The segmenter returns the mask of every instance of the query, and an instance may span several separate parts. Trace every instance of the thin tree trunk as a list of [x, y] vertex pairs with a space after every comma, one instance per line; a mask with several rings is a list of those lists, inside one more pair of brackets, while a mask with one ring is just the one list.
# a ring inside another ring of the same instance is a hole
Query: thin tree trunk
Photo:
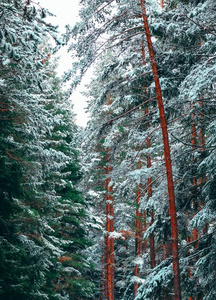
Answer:
[[164, 7], [164, 1], [162, 0], [160, 0], [160, 5], [163, 10]]
[[[196, 115], [197, 114], [194, 114], [192, 120], [192, 143], [193, 151], [197, 150], [196, 149], [196, 138], [197, 140], [196, 128], [194, 119]], [[197, 229], [194, 229], [193, 227], [191, 237], [191, 242], [198, 239], [198, 233]], [[197, 183], [197, 179], [195, 175], [193, 178], [194, 194], [196, 194]], [[192, 218], [193, 218], [195, 214], [194, 211], [196, 208], [196, 206], [195, 199], [192, 204], [193, 215]], [[198, 246], [196, 243], [195, 248]]]
[[201, 99], [199, 103], [201, 112], [200, 127], [200, 149], [202, 152], [205, 151], [205, 132], [203, 122], [203, 118], [204, 114], [202, 110], [203, 102]]
[[[150, 262], [152, 270], [156, 265], [155, 256], [155, 247], [154, 238], [154, 234], [153, 232], [150, 236], [149, 242], [150, 244]], [[148, 188], [148, 199], [152, 197], [152, 179], [150, 176], [148, 179], [148, 184], [147, 182]], [[147, 168], [151, 168], [151, 158], [150, 154], [147, 154]], [[154, 223], [154, 213], [152, 209], [150, 212], [151, 219], [150, 226]], [[151, 146], [151, 142], [149, 136], [147, 139], [147, 148], [148, 150]], [[148, 107], [146, 104], [145, 110], [145, 114], [148, 115]], [[147, 125], [147, 130], [149, 127], [149, 122]]]
[[[143, 226], [143, 232], [145, 233], [147, 229], [147, 215], [145, 209], [143, 212], [143, 219], [144, 217]], [[145, 56], [145, 47], [143, 41], [142, 44], [142, 59], [143, 65], [146, 65]], [[146, 238], [144, 241], [144, 252], [147, 253], [148, 243]], [[144, 91], [145, 97], [147, 94], [147, 89], [145, 86]]]
[[109, 211], [109, 207], [106, 203], [106, 230], [107, 232], [105, 236], [105, 300], [111, 299], [109, 297], [109, 280], [110, 282], [109, 276], [110, 258], [109, 252], [110, 248], [109, 234], [110, 230], [109, 217], [108, 219]]
[[[114, 262], [115, 264], [114, 251], [114, 238], [110, 238], [110, 248], [111, 254], [110, 252], [111, 264], [111, 283], [112, 295], [112, 299], [114, 300], [114, 277], [115, 269]], [[114, 230], [114, 219], [113, 202], [113, 198], [110, 194], [109, 196], [109, 200], [111, 201], [110, 206], [110, 218], [111, 216], [110, 223], [110, 232], [113, 232]], [[110, 193], [112, 192], [112, 188], [111, 188], [108, 183], [108, 193]], [[110, 173], [111, 169], [111, 167], [109, 170]], [[111, 181], [109, 177], [109, 182], [110, 184], [110, 180]]]
[[[136, 257], [140, 257], [142, 254], [142, 235], [141, 237], [142, 231], [142, 222], [141, 217], [142, 219], [142, 213], [140, 213], [139, 209], [141, 193], [141, 186], [139, 183], [137, 192], [136, 211], [136, 228], [135, 237], [135, 241]], [[139, 285], [138, 282], [134, 282], [134, 298], [136, 297]], [[135, 276], [139, 277], [139, 267], [137, 264], [135, 267], [134, 274]], [[141, 167], [141, 160], [139, 160], [138, 165], [138, 169], [142, 168]]]
[[[113, 212], [113, 199], [111, 195], [112, 189], [109, 185], [111, 181], [109, 177], [106, 181], [107, 196], [106, 197], [106, 231], [107, 233], [105, 239], [105, 299], [108, 300], [114, 300], [114, 238], [110, 237], [110, 233], [114, 231]], [[110, 173], [111, 169], [108, 165], [107, 168], [107, 175]], [[108, 154], [107, 156], [107, 161], [109, 161]]]
[[[199, 148], [201, 152], [204, 152], [205, 150], [205, 133], [203, 121], [204, 114], [202, 109], [203, 103], [203, 102], [201, 99], [199, 103], [200, 107], [200, 126], [199, 143], [200, 148], [199, 146]], [[205, 173], [204, 176], [203, 174], [199, 180], [199, 185], [201, 185], [201, 186], [206, 182], [206, 178]], [[201, 207], [203, 204], [204, 203], [200, 203]]]
[[148, 47], [151, 64], [155, 83], [159, 112], [163, 138], [164, 148], [164, 152], [165, 164], [167, 175], [167, 183], [169, 199], [169, 210], [171, 221], [172, 248], [173, 262], [174, 284], [174, 300], [181, 300], [180, 279], [179, 263], [178, 246], [178, 234], [177, 221], [175, 201], [174, 187], [173, 180], [171, 160], [170, 150], [169, 143], [167, 127], [161, 90], [154, 53], [149, 28], [145, 7], [145, 0], [141, 0], [142, 15], [144, 26]]
[[[203, 102], [201, 99], [199, 103], [201, 112], [200, 125], [200, 134], [199, 138], [200, 151], [203, 152], [206, 150], [205, 147], [205, 133], [203, 121], [204, 114], [202, 110]], [[205, 184], [206, 180], [206, 176], [204, 173], [199, 180], [199, 184], [201, 188]], [[206, 223], [204, 227], [203, 232], [205, 234], [207, 234], [208, 230], [208, 224]], [[201, 209], [203, 205], [202, 201], [200, 201], [200, 204], [199, 209]]]
[[[113, 198], [111, 195], [112, 189], [113, 188], [109, 186], [111, 180], [108, 176], [111, 172], [112, 168], [108, 165], [110, 160], [109, 153], [110, 149], [106, 149], [107, 155], [106, 159], [107, 163], [106, 172], [107, 175], [106, 186], [107, 193], [106, 200], [106, 233], [107, 231], [105, 238], [105, 299], [108, 300], [114, 300], [114, 238], [110, 237], [110, 233], [114, 231], [113, 208]], [[108, 105], [110, 105], [111, 101], [110, 97], [108, 97]], [[109, 114], [109, 111], [107, 111], [107, 114]]]

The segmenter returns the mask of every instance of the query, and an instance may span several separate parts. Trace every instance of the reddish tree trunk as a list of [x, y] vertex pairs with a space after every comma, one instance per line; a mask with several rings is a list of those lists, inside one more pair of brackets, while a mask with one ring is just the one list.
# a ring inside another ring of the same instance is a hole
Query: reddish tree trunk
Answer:
[[[105, 299], [108, 300], [114, 300], [114, 261], [114, 238], [110, 237], [110, 233], [114, 231], [113, 208], [113, 198], [111, 195], [112, 189], [113, 188], [109, 186], [111, 179], [108, 177], [106, 181], [106, 188], [107, 192], [106, 201], [106, 231], [107, 233], [105, 237]], [[109, 175], [112, 169], [109, 165], [106, 168], [106, 172], [107, 176]], [[107, 149], [107, 155], [106, 160], [108, 165], [110, 159], [108, 154], [110, 150], [111, 149]], [[108, 97], [108, 105], [110, 105], [111, 101], [110, 97]], [[109, 111], [107, 111], [107, 114], [109, 114]]]
[[[192, 147], [194, 152], [196, 149], [196, 128], [194, 118], [195, 118], [195, 114], [193, 114], [192, 121]], [[190, 242], [192, 242], [197, 239], [197, 230], [193, 228], [191, 234], [190, 238]], [[193, 183], [194, 189], [193, 193], [195, 194], [195, 192], [197, 184], [197, 179], [195, 175], [193, 178]], [[193, 219], [194, 215], [195, 201], [193, 201], [192, 204], [192, 209], [193, 213], [191, 219]], [[192, 267], [190, 263], [189, 270], [189, 277], [193, 276], [192, 275], [191, 268]], [[189, 300], [192, 300], [192, 297], [188, 297]], [[195, 249], [197, 246], [198, 245], [195, 245]]]
[[[111, 254], [110, 252], [111, 266], [111, 283], [112, 295], [112, 299], [114, 299], [114, 275], [115, 269], [114, 265], [115, 261], [114, 254], [114, 238], [110, 238], [110, 248]], [[114, 230], [114, 220], [113, 201], [113, 197], [109, 196], [109, 200], [113, 202], [111, 203], [110, 204], [110, 215], [112, 219], [110, 221], [110, 232], [113, 232]], [[108, 193], [110, 193], [112, 192], [112, 188], [108, 186]], [[110, 184], [110, 180], [109, 178], [109, 182]], [[111, 172], [111, 169], [110, 170]]]
[[199, 104], [200, 104], [201, 113], [200, 126], [200, 149], [201, 151], [205, 151], [205, 134], [203, 122], [203, 118], [204, 114], [202, 110], [203, 103], [204, 102], [200, 100]]
[[[197, 150], [196, 149], [196, 128], [194, 119], [196, 115], [194, 113], [192, 120], [192, 143], [193, 151]], [[198, 237], [198, 233], [197, 229], [194, 229], [193, 227], [191, 237], [191, 242], [197, 239]], [[196, 193], [197, 181], [197, 180], [196, 176], [193, 177], [194, 193]], [[195, 206], [195, 201], [193, 201], [192, 208], [194, 211], [196, 204]], [[194, 212], [192, 218], [193, 218], [195, 214]], [[197, 247], [197, 244], [194, 246]]]
[[[145, 233], [147, 229], [147, 223], [146, 221], [147, 217], [145, 209], [143, 212], [144, 221], [143, 224], [143, 232]], [[145, 47], [143, 41], [142, 44], [142, 59], [143, 65], [146, 65], [145, 56]], [[143, 243], [145, 254], [147, 251], [147, 239], [145, 239], [144, 241], [144, 245]], [[147, 89], [148, 88], [144, 87], [144, 93], [146, 97], [147, 94]]]
[[[134, 285], [134, 298], [135, 300], [138, 290], [139, 286], [138, 282], [135, 282]], [[137, 265], [135, 266], [134, 275], [138, 277], [139, 275], [139, 268]]]
[[[200, 121], [200, 127], [199, 144], [200, 147], [199, 148], [201, 152], [204, 152], [205, 150], [205, 133], [203, 121], [204, 114], [202, 110], [203, 103], [204, 102], [200, 100], [199, 104], [200, 106], [200, 116], [201, 114]], [[204, 175], [203, 174], [199, 180], [199, 185], [203, 185], [206, 181], [205, 174]], [[201, 206], [204, 204], [200, 203]]]
[[[150, 236], [149, 242], [150, 244], [150, 262], [152, 270], [156, 265], [155, 256], [154, 233], [153, 232]], [[148, 179], [148, 184], [147, 182], [148, 188], [148, 198], [152, 197], [152, 179], [150, 176]], [[149, 153], [147, 156], [147, 168], [151, 168], [151, 157]], [[150, 227], [154, 222], [154, 213], [152, 209], [150, 213], [151, 218]], [[151, 142], [149, 136], [147, 139], [147, 148], [148, 150], [151, 146]], [[146, 106], [145, 109], [145, 114], [148, 115], [148, 106]], [[149, 127], [149, 123], [147, 123], [147, 130]]]
[[[107, 233], [105, 237], [105, 299], [108, 300], [114, 300], [114, 238], [110, 237], [110, 233], [114, 231], [113, 212], [113, 199], [111, 195], [112, 189], [109, 185], [110, 181], [109, 177], [106, 182], [107, 195], [106, 198], [106, 231]], [[107, 170], [107, 175], [110, 173], [111, 169], [108, 165]], [[108, 157], [107, 160], [109, 160]]]
[[[105, 272], [105, 283], [104, 281], [105, 287], [105, 299], [108, 300], [109, 298], [108, 294], [109, 294], [109, 280], [110, 274], [109, 276], [110, 259], [109, 251], [110, 249], [109, 232], [110, 231], [109, 226], [109, 220], [107, 216], [106, 223], [106, 228], [107, 234], [105, 236], [105, 268], [104, 266]], [[109, 214], [109, 207], [110, 206], [106, 205], [106, 216], [110, 215]]]
[[[204, 114], [202, 110], [203, 102], [201, 99], [199, 103], [200, 105], [201, 114], [200, 125], [200, 139], [199, 143], [200, 147], [200, 151], [203, 152], [205, 151], [205, 133], [203, 121]], [[199, 184], [201, 187], [202, 189], [203, 183], [204, 185], [206, 181], [206, 177], [205, 174], [202, 174], [201, 178], [199, 180]], [[203, 230], [203, 233], [206, 234], [207, 234], [208, 230], [208, 224], [206, 224]], [[200, 200], [200, 205], [199, 209], [201, 209], [203, 205], [203, 204]]]
[[142, 15], [144, 26], [148, 47], [152, 68], [156, 90], [156, 94], [157, 98], [161, 125], [163, 138], [164, 148], [164, 152], [165, 164], [167, 176], [167, 183], [169, 199], [169, 210], [171, 221], [172, 246], [173, 263], [174, 283], [174, 300], [181, 300], [180, 279], [179, 265], [178, 244], [178, 235], [177, 222], [175, 201], [174, 188], [172, 170], [170, 150], [169, 143], [167, 127], [161, 90], [154, 53], [149, 28], [145, 7], [145, 0], [141, 0]]
[[[139, 209], [141, 193], [141, 184], [140, 186], [139, 184], [137, 193], [136, 210], [136, 226], [135, 239], [136, 257], [138, 257], [142, 255], [142, 235], [141, 237], [142, 231], [142, 223], [141, 219], [142, 217], [142, 213], [140, 213]], [[136, 281], [134, 284], [134, 298], [136, 297], [139, 285]], [[135, 276], [139, 277], [139, 267], [137, 264], [135, 267], [134, 274]], [[142, 168], [141, 167], [141, 161], [139, 161], [138, 164], [138, 169]]]
[[163, 0], [160, 0], [160, 5], [162, 9], [164, 8], [164, 4]]

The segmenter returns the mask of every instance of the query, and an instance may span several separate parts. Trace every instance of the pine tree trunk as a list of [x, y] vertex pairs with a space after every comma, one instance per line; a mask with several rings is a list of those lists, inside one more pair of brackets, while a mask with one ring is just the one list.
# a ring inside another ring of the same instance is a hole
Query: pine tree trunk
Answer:
[[177, 221], [175, 201], [174, 188], [172, 170], [170, 150], [168, 137], [167, 124], [165, 116], [164, 107], [162, 97], [161, 89], [158, 76], [157, 67], [154, 54], [148, 22], [145, 7], [145, 0], [141, 0], [142, 15], [144, 26], [148, 47], [152, 68], [155, 83], [159, 112], [163, 138], [164, 148], [164, 152], [165, 164], [167, 175], [167, 183], [169, 199], [169, 210], [171, 221], [172, 246], [173, 263], [174, 283], [174, 300], [181, 300], [180, 279], [179, 263], [178, 246], [178, 236]]
[[[136, 228], [135, 237], [135, 241], [136, 257], [138, 257], [142, 255], [142, 235], [141, 237], [142, 231], [142, 220], [141, 222], [142, 215], [139, 210], [140, 201], [141, 193], [141, 185], [138, 185], [137, 195], [136, 208]], [[136, 281], [134, 284], [134, 298], [136, 297], [139, 285]], [[134, 274], [135, 276], [139, 277], [139, 267], [137, 264], [135, 267]], [[142, 168], [141, 167], [141, 162], [139, 159], [138, 165], [138, 169]]]
[[[203, 121], [204, 114], [202, 109], [203, 103], [203, 102], [201, 99], [199, 103], [201, 112], [200, 111], [201, 116], [200, 121], [200, 140], [199, 138], [200, 151], [203, 152], [206, 150], [205, 147], [205, 133]], [[206, 175], [204, 174], [202, 174], [201, 178], [199, 180], [199, 185], [202, 190], [202, 186], [205, 184], [206, 180]], [[207, 234], [208, 230], [208, 224], [206, 223], [204, 228], [203, 230], [203, 234]], [[199, 209], [201, 209], [203, 205], [202, 201], [200, 201], [200, 204]]]
[[[147, 229], [147, 215], [145, 209], [143, 212], [143, 219], [144, 217], [143, 226], [143, 232], [145, 233]], [[142, 59], [143, 65], [146, 65], [145, 56], [145, 47], [143, 41], [142, 44]], [[144, 252], [147, 253], [148, 243], [146, 238], [144, 241]], [[147, 89], [145, 86], [144, 91], [145, 97], [147, 94]]]
[[[110, 257], [111, 269], [110, 267], [111, 275], [111, 282], [112, 298], [110, 299], [114, 300], [114, 275], [115, 269], [114, 265], [115, 261], [114, 254], [114, 238], [110, 238]], [[113, 202], [110, 203], [110, 218], [111, 216], [110, 223], [110, 232], [113, 232], [114, 230], [114, 220], [113, 201], [113, 197], [109, 195], [109, 200]], [[108, 193], [111, 193], [113, 188], [109, 187], [109, 183], [108, 185]], [[111, 169], [111, 167], [109, 170], [110, 173]], [[109, 182], [110, 184], [110, 180], [109, 178]]]
[[163, 10], [164, 7], [164, 1], [162, 0], [160, 0], [160, 5]]
[[109, 228], [109, 217], [108, 219], [109, 211], [109, 207], [106, 203], [106, 217], [107, 215], [106, 222], [106, 229], [107, 233], [105, 237], [105, 270], [105, 300], [108, 300], [109, 298], [108, 294], [109, 290], [109, 266], [110, 264], [109, 255], [110, 257], [109, 252], [110, 247], [109, 242], [109, 234], [108, 236]]
[[202, 152], [205, 151], [205, 132], [204, 128], [203, 119], [204, 114], [202, 109], [203, 103], [203, 102], [201, 99], [199, 103], [201, 112], [200, 111], [201, 116], [200, 123], [200, 149]]
[[[194, 113], [192, 120], [192, 143], [193, 151], [197, 150], [196, 149], [196, 128], [194, 119], [196, 115]], [[192, 228], [191, 240], [190, 241], [192, 242], [198, 238], [198, 233], [197, 229]], [[194, 190], [193, 188], [194, 197], [196, 197], [197, 180], [196, 176], [194, 176], [193, 178], [193, 182]], [[195, 199], [192, 204], [193, 208], [192, 206], [193, 213], [192, 218], [194, 217], [195, 213], [196, 205], [195, 200], [198, 200], [196, 199]], [[198, 246], [196, 243], [195, 248]]]
[[[205, 133], [203, 121], [204, 114], [202, 109], [203, 103], [203, 102], [201, 99], [199, 103], [200, 107], [200, 129], [199, 142], [199, 146], [200, 152], [204, 152], [205, 150]], [[199, 186], [200, 184], [202, 188], [202, 186], [206, 181], [205, 174], [204, 175], [203, 174], [199, 180]], [[200, 203], [201, 207], [203, 204], [204, 203]]]
[[[113, 208], [113, 198], [110, 194], [112, 191], [112, 187], [109, 186], [111, 180], [108, 176], [112, 170], [111, 166], [107, 165], [106, 170], [107, 177], [106, 184], [107, 195], [106, 198], [106, 227], [105, 248], [105, 299], [108, 300], [114, 300], [114, 246], [114, 238], [110, 237], [110, 233], [114, 231]], [[109, 153], [110, 149], [106, 149], [107, 155], [106, 159], [107, 163], [108, 164], [110, 160]], [[111, 101], [110, 97], [108, 97], [108, 105], [110, 105]], [[107, 114], [109, 114], [109, 111], [107, 111]]]
[[[106, 203], [106, 231], [107, 233], [105, 239], [105, 299], [108, 300], [114, 300], [114, 238], [110, 237], [110, 233], [114, 231], [113, 212], [113, 199], [111, 195], [110, 194], [111, 191], [112, 193], [112, 189], [109, 185], [110, 181], [109, 177], [106, 182], [107, 195], [106, 198], [107, 202]], [[107, 175], [110, 173], [111, 169], [110, 167], [107, 167]]]
[[[152, 270], [156, 265], [155, 256], [155, 247], [154, 238], [154, 234], [153, 232], [150, 236], [149, 242], [150, 244], [150, 262]], [[148, 184], [147, 182], [148, 188], [148, 199], [152, 197], [152, 179], [150, 176], [148, 179]], [[149, 153], [147, 156], [147, 168], [151, 168], [151, 157]], [[150, 227], [154, 222], [154, 213], [152, 209], [150, 213], [151, 218]], [[147, 148], [148, 150], [151, 146], [151, 142], [149, 136], [147, 139]], [[145, 109], [145, 114], [148, 115], [148, 106], [146, 106]], [[149, 127], [149, 123], [147, 123], [147, 130]]]

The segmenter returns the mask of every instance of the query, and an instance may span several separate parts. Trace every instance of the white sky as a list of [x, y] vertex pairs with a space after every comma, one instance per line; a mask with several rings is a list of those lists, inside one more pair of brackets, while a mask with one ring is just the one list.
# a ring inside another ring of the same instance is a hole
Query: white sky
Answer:
[[[60, 31], [64, 30], [64, 25], [68, 24], [72, 26], [79, 20], [78, 14], [79, 10], [79, 0], [39, 0], [40, 6], [50, 9], [48, 10], [57, 16], [50, 19], [45, 19], [55, 25], [59, 25], [59, 29]], [[84, 84], [89, 83], [90, 75], [84, 77], [82, 82], [80, 86], [73, 93], [71, 97], [72, 102], [74, 106], [74, 110], [77, 116], [76, 119], [76, 123], [81, 126], [85, 127], [88, 120], [88, 116], [85, 112], [86, 100], [80, 93], [84, 88]], [[64, 71], [68, 70], [72, 64], [72, 60], [70, 56], [67, 52], [66, 49], [62, 49], [58, 54], [58, 56], [62, 55], [59, 62], [59, 67], [58, 69], [59, 75], [62, 75]]]

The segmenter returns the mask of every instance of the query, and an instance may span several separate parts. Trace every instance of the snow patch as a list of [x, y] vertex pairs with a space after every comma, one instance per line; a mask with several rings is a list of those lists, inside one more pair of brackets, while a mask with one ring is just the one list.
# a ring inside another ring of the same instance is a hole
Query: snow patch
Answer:
[[114, 231], [109, 233], [109, 237], [112, 238], [117, 239], [122, 237], [122, 233], [121, 233]]

